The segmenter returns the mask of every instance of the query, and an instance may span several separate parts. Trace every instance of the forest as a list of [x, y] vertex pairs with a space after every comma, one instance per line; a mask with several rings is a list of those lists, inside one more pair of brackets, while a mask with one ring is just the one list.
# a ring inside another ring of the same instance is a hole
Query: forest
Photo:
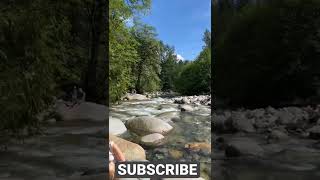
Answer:
[[319, 103], [319, 99], [320, 37], [320, 2], [316, 0], [239, 0], [236, 1], [215, 1], [213, 13], [214, 49], [214, 77], [214, 94], [223, 100], [227, 105], [238, 107], [244, 106], [251, 107], [281, 106], [288, 105], [310, 105]]
[[[210, 81], [211, 73], [210, 69], [211, 57], [211, 34], [209, 30], [204, 30], [203, 41], [204, 43], [202, 51], [194, 61], [184, 61], [178, 60], [175, 52], [175, 48], [158, 39], [156, 29], [148, 24], [143, 24], [139, 19], [140, 14], [147, 14], [150, 10], [150, 5], [151, 1], [145, 0], [140, 3], [134, 2], [127, 4], [123, 1], [110, 1], [110, 7], [109, 18], [110, 24], [109, 28], [110, 76], [110, 96], [111, 102], [117, 101], [124, 93], [134, 90], [139, 93], [158, 91], [174, 91], [186, 95], [202, 94], [210, 92]], [[133, 19], [133, 26], [129, 28], [126, 24], [127, 19]]]
[[[53, 0], [44, 1], [38, 0], [2, 0], [0, 4], [0, 76], [1, 80], [0, 89], [1, 100], [0, 104], [1, 112], [0, 129], [16, 133], [27, 126], [30, 131], [36, 130], [41, 126], [36, 116], [53, 104], [56, 99], [67, 99], [74, 86], [82, 88], [86, 94], [86, 101], [104, 104], [117, 102], [125, 93], [134, 91], [140, 93], [159, 91], [174, 91], [183, 95], [204, 94], [210, 94], [211, 62], [211, 31], [203, 29], [203, 49], [194, 61], [178, 61], [173, 46], [169, 45], [157, 38], [156, 29], [148, 24], [143, 24], [138, 17], [149, 13], [151, 5], [151, 0], [112, 0], [108, 1], [100, 0], [73, 0], [69, 1]], [[133, 27], [127, 24], [128, 20], [133, 20]]]

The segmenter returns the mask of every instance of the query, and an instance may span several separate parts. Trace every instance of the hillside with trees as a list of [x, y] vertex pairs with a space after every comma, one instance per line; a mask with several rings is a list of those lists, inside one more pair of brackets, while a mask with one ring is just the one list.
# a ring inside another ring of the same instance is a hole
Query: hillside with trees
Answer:
[[214, 44], [215, 60], [215, 94], [219, 97], [224, 99], [234, 106], [260, 106], [292, 104], [296, 102], [301, 105], [304, 104], [314, 104], [320, 101], [318, 92], [319, 88], [319, 49], [320, 45], [319, 22], [320, 16], [319, 11], [320, 5], [319, 1], [313, 0], [282, 0], [278, 1], [268, 0], [270, 1], [252, 2], [243, 3], [239, 6], [229, 1], [218, 1], [215, 7], [214, 28], [216, 38]]
[[[125, 93], [133, 91], [140, 93], [159, 91], [176, 91], [185, 95], [209, 93], [210, 65], [210, 48], [208, 44], [210, 40], [210, 32], [206, 31], [204, 35], [204, 48], [195, 61], [178, 61], [176, 56], [174, 47], [158, 39], [155, 28], [138, 20], [140, 16], [145, 15], [150, 11], [151, 1], [147, 0], [126, 1], [122, 0], [110, 0], [109, 5], [105, 0], [41, 1], [22, 0], [16, 1], [5, 0], [0, 2], [0, 70], [1, 84], [0, 88], [1, 98], [0, 104], [1, 110], [1, 116], [0, 129], [10, 130], [14, 132], [18, 132], [25, 127], [36, 130], [40, 126], [36, 115], [45, 110], [58, 99], [70, 100], [73, 87], [81, 87], [86, 94], [86, 101], [104, 104], [118, 101]], [[134, 26], [128, 26], [127, 22], [133, 19]]]

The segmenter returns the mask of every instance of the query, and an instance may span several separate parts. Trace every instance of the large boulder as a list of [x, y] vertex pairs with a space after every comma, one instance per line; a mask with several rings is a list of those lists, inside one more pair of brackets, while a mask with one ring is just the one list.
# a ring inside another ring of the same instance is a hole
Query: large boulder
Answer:
[[58, 101], [56, 104], [55, 108], [55, 112], [59, 119], [66, 121], [79, 120], [100, 121], [106, 121], [108, 117], [107, 106], [102, 105], [90, 102], [83, 102], [79, 104], [77, 104], [73, 106], [68, 107], [64, 101]]
[[165, 138], [162, 134], [156, 133], [152, 133], [154, 134], [151, 134], [141, 137], [141, 141], [140, 139], [141, 144], [148, 146], [158, 146], [162, 144], [163, 144]]
[[262, 148], [255, 140], [242, 137], [244, 138], [235, 138], [231, 140], [230, 141], [227, 145], [226, 149], [225, 150], [225, 155], [228, 157], [247, 156], [256, 156], [261, 157], [262, 155], [263, 157], [264, 151]]
[[140, 116], [142, 117], [137, 117], [126, 121], [126, 125], [128, 129], [137, 134], [141, 135], [145, 135], [155, 133], [165, 134], [172, 130], [173, 128], [171, 125], [158, 118], [154, 117], [144, 116]]
[[109, 133], [113, 134], [114, 135], [120, 135], [126, 132], [127, 130], [126, 126], [124, 124], [121, 120], [117, 118], [109, 117]]
[[109, 139], [115, 143], [116, 144], [117, 144], [121, 151], [124, 153], [126, 160], [131, 161], [135, 161], [146, 160], [146, 156], [145, 151], [140, 145], [136, 144], [121, 138], [113, 135], [111, 134], [109, 134]]

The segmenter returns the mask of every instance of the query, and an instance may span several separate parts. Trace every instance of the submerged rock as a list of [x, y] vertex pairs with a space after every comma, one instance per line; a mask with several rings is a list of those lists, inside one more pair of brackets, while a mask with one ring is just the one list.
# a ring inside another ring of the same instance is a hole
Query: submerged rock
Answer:
[[176, 121], [180, 119], [180, 115], [179, 112], [175, 111], [171, 111], [169, 112], [165, 112], [157, 115], [156, 117], [161, 119], [165, 121], [165, 122]]
[[170, 156], [171, 157], [176, 160], [181, 159], [183, 156], [183, 152], [180, 151], [175, 149], [170, 149], [168, 152]]
[[250, 155], [255, 156], [262, 156], [264, 153], [264, 151], [258, 143], [252, 139], [246, 138], [234, 138], [228, 143], [226, 148], [225, 151], [225, 155], [228, 157], [233, 157]]
[[211, 144], [207, 143], [199, 142], [192, 142], [194, 143], [189, 143], [185, 145], [185, 149], [186, 148], [192, 151], [200, 151], [200, 150], [204, 151], [211, 152]]
[[148, 146], [157, 146], [161, 145], [164, 141], [165, 137], [161, 134], [157, 133], [152, 133], [154, 134], [151, 134], [141, 137], [141, 141], [140, 139], [141, 144]]

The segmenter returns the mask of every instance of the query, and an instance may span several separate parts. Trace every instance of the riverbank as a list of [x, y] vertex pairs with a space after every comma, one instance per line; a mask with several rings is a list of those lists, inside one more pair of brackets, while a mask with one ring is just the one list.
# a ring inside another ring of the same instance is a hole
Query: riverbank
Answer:
[[43, 112], [47, 115], [52, 113], [55, 115], [45, 118], [44, 115], [41, 119], [43, 126], [43, 134], [23, 137], [23, 141], [12, 139], [8, 142], [5, 150], [0, 152], [0, 179], [13, 180], [21, 179], [28, 180], [56, 179], [79, 180], [94, 179], [98, 180], [106, 179], [106, 165], [107, 161], [106, 154], [106, 143], [105, 145], [106, 129], [105, 125], [107, 114], [107, 107], [93, 103], [88, 102], [84, 102], [71, 108], [66, 106], [64, 101], [58, 101], [56, 106], [52, 107], [52, 112]]
[[221, 109], [213, 112], [214, 133], [213, 144], [213, 165], [214, 171], [213, 178], [225, 180], [235, 179], [231, 177], [237, 177], [238, 180], [251, 180], [258, 179], [265, 180], [272, 179], [277, 180], [289, 178], [292, 179], [308, 179], [315, 180], [320, 178], [319, 169], [320, 171], [320, 165], [319, 161], [320, 157], [320, 106], [313, 107], [308, 106], [304, 107], [294, 107], [274, 108], [270, 107], [250, 110], [246, 109], [231, 110]]

